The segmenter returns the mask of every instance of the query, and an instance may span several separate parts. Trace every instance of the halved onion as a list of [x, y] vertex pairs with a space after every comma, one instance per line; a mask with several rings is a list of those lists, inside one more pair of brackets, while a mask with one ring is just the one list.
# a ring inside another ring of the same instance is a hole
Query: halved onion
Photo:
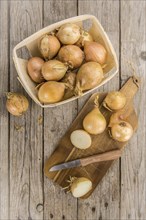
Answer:
[[76, 130], [71, 133], [70, 139], [72, 144], [76, 147], [80, 149], [86, 149], [90, 147], [92, 142], [90, 135], [85, 131], [80, 129], [81, 130]]
[[78, 198], [83, 196], [87, 194], [92, 188], [92, 183], [88, 178], [82, 177], [78, 177], [80, 178], [73, 178], [73, 180], [70, 185], [71, 185], [70, 189], [72, 194], [75, 198]]

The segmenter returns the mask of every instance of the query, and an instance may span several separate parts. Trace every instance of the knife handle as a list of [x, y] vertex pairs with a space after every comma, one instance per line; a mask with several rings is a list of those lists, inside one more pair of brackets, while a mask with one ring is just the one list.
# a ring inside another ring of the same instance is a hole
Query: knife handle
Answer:
[[117, 159], [120, 157], [121, 157], [122, 153], [122, 151], [121, 150], [113, 150], [109, 152], [103, 153], [96, 155], [91, 156], [81, 159], [80, 160], [81, 165], [84, 166], [94, 163], [99, 162], [112, 160]]

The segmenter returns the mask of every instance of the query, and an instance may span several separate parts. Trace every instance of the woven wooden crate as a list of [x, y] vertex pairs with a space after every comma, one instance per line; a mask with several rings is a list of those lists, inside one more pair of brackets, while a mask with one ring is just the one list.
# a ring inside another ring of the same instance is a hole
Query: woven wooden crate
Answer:
[[31, 56], [41, 56], [39, 51], [38, 48], [38, 41], [41, 36], [52, 31], [57, 28], [66, 23], [75, 23], [79, 25], [80, 26], [89, 26], [90, 23], [90, 27], [85, 29], [90, 32], [93, 37], [94, 40], [102, 44], [106, 49], [108, 53], [107, 62], [106, 61], [107, 66], [104, 70], [105, 75], [104, 79], [99, 85], [92, 89], [85, 92], [84, 92], [83, 96], [94, 90], [98, 88], [106, 83], [114, 77], [118, 71], [118, 63], [116, 54], [114, 49], [108, 37], [103, 28], [95, 16], [91, 15], [82, 15], [74, 17], [55, 23], [44, 28], [25, 39], [18, 44], [17, 44], [13, 50], [13, 58], [18, 75], [18, 79], [26, 91], [33, 100], [39, 105], [44, 108], [45, 107], [53, 107], [67, 103], [76, 99], [80, 97], [77, 97], [79, 96], [70, 98], [71, 99], [64, 100], [54, 104], [42, 104], [39, 100], [37, 94], [37, 90], [35, 89], [36, 85], [30, 78], [27, 72], [27, 64], [28, 60], [25, 59], [21, 57], [21, 59], [17, 54], [17, 50], [22, 48], [25, 47], [27, 48]]

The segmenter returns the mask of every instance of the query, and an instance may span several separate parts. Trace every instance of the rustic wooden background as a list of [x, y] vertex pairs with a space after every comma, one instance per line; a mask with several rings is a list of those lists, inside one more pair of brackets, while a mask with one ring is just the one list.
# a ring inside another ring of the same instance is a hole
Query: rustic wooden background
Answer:
[[[49, 219], [59, 220], [62, 219], [73, 220], [77, 219], [81, 220], [124, 219], [129, 219], [133, 220], [138, 219], [146, 220], [146, 85], [146, 18], [146, 0], [140, 0], [49, 0], [0, 0], [0, 96], [1, 100], [0, 105], [0, 123], [1, 127], [0, 138], [0, 219], [36, 220]], [[43, 174], [43, 167], [45, 161], [53, 151], [58, 141], [62, 136], [78, 113], [89, 96], [57, 108], [43, 110], [29, 99], [30, 103], [30, 107], [26, 115], [20, 118], [14, 117], [8, 114], [5, 107], [5, 92], [10, 91], [18, 91], [26, 94], [16, 78], [17, 74], [12, 59], [12, 49], [20, 41], [43, 27], [66, 18], [86, 13], [95, 15], [99, 20], [108, 34], [113, 44], [119, 59], [120, 69], [117, 76], [98, 91], [108, 91], [118, 89], [133, 72], [126, 61], [132, 61], [136, 69], [137, 75], [142, 77], [142, 84], [139, 92], [135, 100], [135, 104], [139, 117], [139, 129], [128, 145], [125, 153], [119, 161], [113, 165], [90, 198], [84, 201], [75, 199], [69, 194], [67, 195], [51, 182]], [[41, 124], [40, 121], [41, 115], [43, 119]]]

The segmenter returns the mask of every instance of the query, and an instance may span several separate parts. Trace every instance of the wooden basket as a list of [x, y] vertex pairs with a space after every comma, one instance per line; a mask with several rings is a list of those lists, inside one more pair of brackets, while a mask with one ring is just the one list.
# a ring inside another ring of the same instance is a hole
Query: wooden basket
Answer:
[[[118, 71], [118, 63], [115, 51], [108, 37], [103, 28], [95, 16], [91, 15], [83, 15], [74, 17], [55, 23], [44, 28], [25, 39], [18, 44], [17, 44], [13, 50], [13, 58], [17, 72], [18, 72], [18, 79], [26, 91], [33, 100], [39, 105], [44, 108], [45, 107], [52, 107], [67, 103], [76, 99], [80, 97], [79, 96], [70, 98], [71, 99], [64, 100], [54, 104], [44, 104], [40, 103], [40, 102], [37, 95], [37, 90], [35, 89], [36, 85], [30, 78], [27, 72], [27, 67], [26, 69], [27, 63], [28, 62], [26, 59], [18, 57], [17, 53], [18, 49], [22, 49], [23, 47], [27, 48], [31, 56], [41, 56], [41, 55], [38, 49], [38, 41], [41, 36], [52, 31], [57, 28], [66, 23], [75, 23], [86, 28], [91, 34], [92, 35], [94, 40], [102, 44], [106, 49], [108, 53], [107, 61], [107, 65], [104, 70], [105, 76], [103, 81], [96, 87], [92, 89], [85, 92], [84, 92], [83, 96], [96, 89], [103, 85], [115, 76]], [[90, 28], [89, 26], [90, 23]]]

